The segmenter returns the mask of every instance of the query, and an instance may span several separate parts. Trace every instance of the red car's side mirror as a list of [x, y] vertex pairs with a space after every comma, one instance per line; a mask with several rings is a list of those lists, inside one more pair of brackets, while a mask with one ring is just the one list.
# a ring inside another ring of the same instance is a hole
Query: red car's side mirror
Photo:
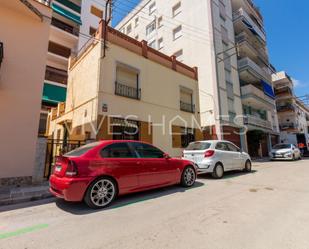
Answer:
[[166, 159], [170, 159], [171, 158], [169, 154], [165, 153], [164, 152], [163, 157]]

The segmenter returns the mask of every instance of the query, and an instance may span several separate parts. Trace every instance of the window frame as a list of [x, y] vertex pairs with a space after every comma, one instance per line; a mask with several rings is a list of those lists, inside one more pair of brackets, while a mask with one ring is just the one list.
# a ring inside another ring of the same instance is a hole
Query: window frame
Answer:
[[[172, 8], [172, 16], [173, 18], [180, 14], [182, 11], [181, 7], [182, 7], [181, 1], [177, 2]], [[178, 11], [175, 15], [175, 10], [176, 12], [178, 9]]]
[[[181, 25], [177, 26], [177, 27], [173, 29], [173, 41], [175, 41], [181, 37], [182, 37], [182, 25]], [[176, 38], [176, 34], [179, 33], [179, 34]], [[180, 29], [179, 30], [179, 31], [176, 30]]]
[[[135, 153], [139, 159], [163, 159], [165, 154], [166, 154], [165, 152], [158, 148], [150, 144], [139, 142], [132, 142], [128, 143], [129, 145]], [[140, 154], [135, 146], [137, 145], [148, 146], [155, 149], [156, 150], [161, 153], [162, 153], [162, 157], [144, 157]]]
[[[153, 33], [156, 29], [156, 20], [154, 20], [150, 22], [146, 27], [146, 36], [147, 36]], [[150, 29], [148, 28], [153, 27], [153, 29], [149, 32]]]

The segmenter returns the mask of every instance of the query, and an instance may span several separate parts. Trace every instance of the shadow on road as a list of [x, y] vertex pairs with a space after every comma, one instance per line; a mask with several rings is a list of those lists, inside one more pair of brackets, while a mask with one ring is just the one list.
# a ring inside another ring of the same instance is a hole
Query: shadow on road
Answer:
[[108, 210], [120, 208], [126, 206], [132, 205], [137, 203], [158, 198], [180, 192], [186, 192], [199, 187], [201, 187], [205, 184], [197, 181], [193, 187], [189, 188], [184, 188], [180, 186], [175, 185], [175, 186], [161, 188], [159, 189], [141, 192], [128, 195], [121, 196], [114, 201], [109, 207], [95, 210], [88, 207], [83, 203], [79, 203], [67, 202], [61, 199], [56, 199], [56, 205], [61, 209], [72, 214], [77, 215], [84, 215], [96, 212], [100, 212]]
[[250, 174], [254, 174], [258, 172], [257, 170], [253, 170], [250, 172], [245, 172], [237, 170], [238, 171], [229, 171], [224, 173], [224, 175], [222, 179], [216, 179], [211, 176], [211, 174], [202, 174], [197, 177], [201, 179], [213, 180], [218, 181], [232, 178], [244, 176]]

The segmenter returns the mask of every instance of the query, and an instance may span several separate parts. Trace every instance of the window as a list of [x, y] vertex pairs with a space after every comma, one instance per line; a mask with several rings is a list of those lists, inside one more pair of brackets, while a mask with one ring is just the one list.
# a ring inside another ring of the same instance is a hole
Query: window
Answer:
[[139, 77], [139, 73], [138, 70], [122, 64], [118, 64], [116, 68], [116, 79], [115, 94], [121, 96], [123, 96], [136, 99], [140, 99], [140, 90], [138, 86], [139, 82], [138, 81]]
[[226, 82], [232, 82], [232, 78], [231, 71], [227, 69], [225, 69], [225, 78]]
[[183, 50], [182, 49], [174, 53], [174, 55], [178, 61], [183, 61]]
[[182, 26], [181, 25], [179, 26], [173, 30], [173, 39], [175, 40], [182, 36]]
[[194, 143], [190, 143], [187, 147], [186, 150], [206, 150], [210, 148], [211, 144], [212, 143], [198, 142], [192, 142]]
[[193, 91], [191, 89], [181, 88], [180, 91], [180, 110], [193, 113], [195, 112], [193, 102]]
[[219, 8], [220, 16], [225, 22], [226, 18], [226, 11], [224, 3], [221, 2], [223, 1], [219, 1]]
[[241, 150], [239, 148], [234, 145], [230, 143], [227, 143], [227, 145], [230, 151], [234, 152], [238, 152]]
[[193, 129], [189, 128], [181, 128], [181, 144], [182, 148], [186, 148], [189, 144], [195, 140], [194, 131]]
[[228, 32], [228, 31], [222, 24], [221, 26], [221, 33], [223, 42], [227, 44], [229, 43]]
[[103, 11], [96, 7], [92, 5], [90, 10], [91, 14], [92, 14], [96, 16], [101, 19], [103, 18]]
[[156, 40], [154, 40], [149, 43], [149, 47], [156, 49]]
[[225, 151], [229, 151], [229, 149], [226, 143], [220, 142], [218, 142], [215, 149], [218, 150]]
[[139, 24], [139, 17], [136, 17], [135, 20], [135, 26], [136, 28]]
[[140, 122], [138, 121], [125, 119], [117, 118], [112, 118], [111, 126], [112, 128], [113, 140], [139, 140], [139, 134]]
[[156, 28], [156, 23], [157, 22], [153, 21], [148, 25], [147, 24], [146, 31], [146, 35], [148, 35], [152, 33]]
[[178, 15], [180, 12], [181, 14], [181, 2], [178, 2], [172, 9], [172, 16], [174, 17]]
[[48, 114], [46, 113], [40, 113], [39, 129], [39, 134], [43, 134], [43, 136], [46, 132], [47, 124]]
[[156, 4], [154, 1], [149, 7], [149, 15], [151, 15], [154, 11], [155, 13], [156, 8]]
[[136, 157], [131, 151], [127, 143], [117, 143], [109, 145], [103, 149], [102, 150], [100, 153], [101, 157], [106, 158], [136, 158]]
[[101, 142], [95, 142], [93, 143], [87, 144], [76, 149], [72, 151], [65, 154], [65, 156], [70, 156], [75, 157], [80, 156], [84, 154], [97, 146], [101, 144]]
[[163, 38], [160, 38], [158, 41], [158, 48], [159, 50], [163, 48], [164, 44], [163, 43]]
[[126, 33], [129, 34], [131, 33], [132, 29], [132, 25], [130, 23], [127, 27], [127, 29]]
[[89, 33], [92, 37], [96, 32], [96, 29], [90, 26], [89, 29]]
[[148, 144], [138, 143], [132, 143], [133, 147], [138, 154], [141, 158], [164, 158], [164, 152], [163, 152], [157, 148], [153, 146]]
[[163, 17], [162, 16], [158, 18], [158, 28], [162, 27], [163, 25]]

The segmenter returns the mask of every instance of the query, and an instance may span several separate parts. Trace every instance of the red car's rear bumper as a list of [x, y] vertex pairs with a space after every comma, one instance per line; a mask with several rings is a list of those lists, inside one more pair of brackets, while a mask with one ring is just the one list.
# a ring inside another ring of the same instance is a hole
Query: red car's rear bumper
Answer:
[[86, 190], [88, 186], [92, 180], [92, 178], [74, 178], [58, 177], [52, 174], [49, 180], [50, 186], [50, 192], [55, 196], [59, 198], [62, 198], [68, 201], [82, 201]]

